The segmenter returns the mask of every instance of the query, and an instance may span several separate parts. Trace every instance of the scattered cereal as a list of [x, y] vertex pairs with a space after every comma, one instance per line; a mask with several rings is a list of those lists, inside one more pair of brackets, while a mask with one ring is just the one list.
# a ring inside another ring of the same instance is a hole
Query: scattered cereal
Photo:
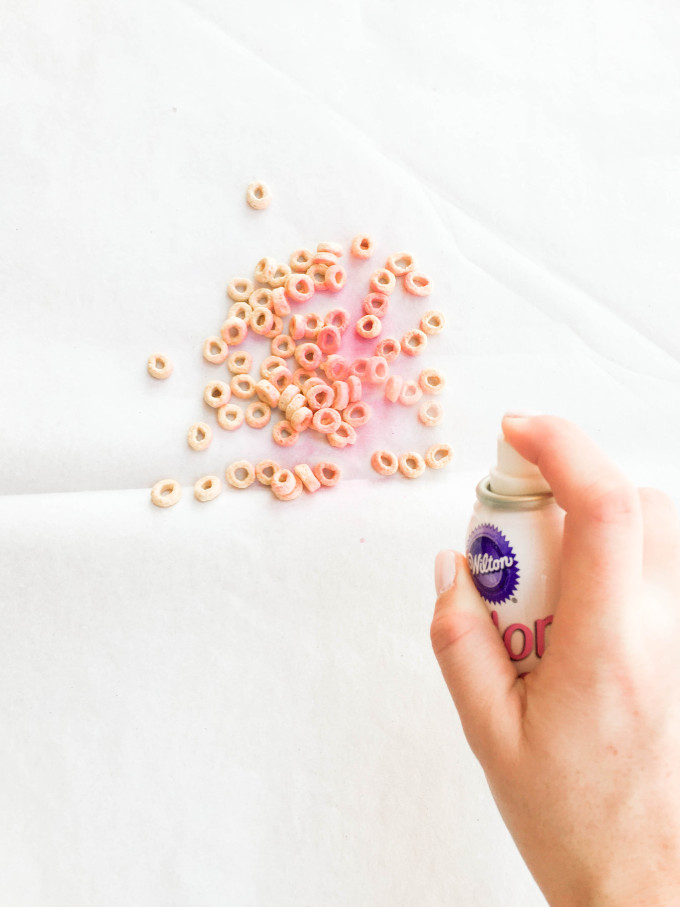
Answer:
[[388, 258], [385, 267], [393, 273], [397, 277], [402, 277], [414, 270], [414, 260], [412, 254], [401, 252], [403, 253], [395, 253]]
[[221, 482], [218, 476], [208, 475], [197, 480], [194, 485], [194, 497], [200, 502], [205, 502], [213, 500], [221, 493]]
[[369, 339], [377, 337], [380, 333], [382, 328], [382, 324], [379, 318], [374, 315], [366, 314], [357, 320], [355, 327], [356, 333], [363, 338]]
[[254, 287], [252, 281], [247, 278], [235, 278], [228, 284], [227, 293], [230, 298], [236, 302], [244, 302], [248, 300], [253, 291]]
[[213, 408], [217, 408], [229, 402], [231, 395], [231, 390], [230, 385], [220, 381], [213, 381], [205, 386], [203, 396], [204, 402]]
[[403, 286], [405, 290], [412, 295], [423, 296], [429, 295], [431, 291], [431, 282], [429, 278], [420, 272], [411, 271], [404, 276]]
[[248, 460], [239, 460], [227, 466], [225, 472], [226, 481], [233, 487], [239, 489], [243, 489], [249, 487], [255, 480], [255, 468]]
[[271, 408], [266, 404], [259, 401], [248, 405], [245, 411], [245, 421], [251, 428], [260, 429], [266, 426], [270, 420], [271, 412]]
[[435, 310], [430, 310], [423, 315], [420, 322], [420, 329], [425, 333], [429, 335], [435, 335], [441, 332], [445, 325], [445, 317], [442, 312]]
[[418, 414], [418, 418], [421, 423], [429, 428], [437, 425], [443, 420], [443, 408], [438, 402], [432, 401], [421, 404]]
[[269, 486], [275, 473], [281, 468], [274, 460], [264, 460], [257, 463], [255, 468], [256, 478], [259, 483], [263, 485]]
[[321, 484], [308, 464], [303, 463], [295, 466], [294, 471], [303, 484], [306, 490], [310, 492], [314, 492], [318, 490]]
[[177, 481], [172, 479], [158, 481], [151, 489], [151, 500], [154, 505], [165, 508], [174, 505], [179, 501], [182, 492], [181, 487]]
[[246, 201], [251, 208], [258, 210], [265, 209], [271, 202], [271, 194], [267, 185], [261, 181], [257, 180], [250, 183], [247, 188], [246, 197]]
[[245, 340], [248, 332], [248, 324], [244, 319], [233, 316], [226, 319], [221, 328], [221, 335], [225, 342], [230, 346], [237, 346]]
[[150, 375], [155, 378], [161, 380], [167, 379], [171, 374], [173, 370], [173, 366], [168, 357], [160, 353], [155, 353], [150, 356], [147, 361], [147, 370]]
[[240, 406], [233, 403], [229, 403], [216, 410], [216, 418], [220, 427], [226, 430], [236, 430], [243, 424], [244, 418], [244, 413]]
[[422, 396], [422, 391], [419, 385], [416, 381], [408, 380], [409, 381], [404, 381], [399, 394], [398, 402], [403, 405], [414, 405], [419, 402]]
[[293, 446], [297, 441], [299, 437], [299, 432], [295, 431], [290, 422], [283, 420], [275, 424], [272, 431], [272, 435], [274, 442], [280, 446], [285, 447]]
[[372, 238], [368, 235], [364, 234], [358, 234], [353, 238], [350, 251], [353, 256], [360, 259], [369, 259], [373, 253], [374, 245]]
[[231, 394], [240, 399], [251, 399], [255, 394], [255, 380], [250, 374], [237, 374], [232, 377], [230, 384]]
[[204, 342], [202, 352], [203, 358], [211, 364], [221, 364], [226, 360], [229, 353], [228, 346], [221, 337], [215, 336], [210, 336]]
[[450, 463], [453, 458], [453, 450], [450, 445], [443, 443], [439, 443], [431, 446], [427, 451], [425, 455], [425, 461], [428, 467], [438, 469], [443, 467]]
[[406, 354], [412, 356], [420, 355], [425, 350], [427, 343], [427, 335], [419, 329], [413, 329], [405, 333], [401, 342], [401, 350]]
[[394, 474], [398, 468], [398, 460], [395, 454], [386, 450], [376, 450], [371, 457], [371, 465], [375, 471], [382, 475], [389, 476]]
[[425, 462], [422, 456], [416, 452], [408, 452], [399, 456], [398, 461], [398, 466], [399, 470], [405, 477], [410, 479], [419, 477], [426, 470]]
[[299, 273], [306, 272], [311, 265], [315, 254], [306, 249], [299, 249], [292, 253], [289, 261], [292, 271]]
[[208, 424], [204, 422], [199, 422], [192, 425], [188, 431], [187, 436], [187, 442], [192, 449], [199, 451], [205, 450], [209, 447], [212, 440], [212, 430]]
[[378, 269], [370, 276], [370, 284], [372, 291], [385, 294], [391, 294], [396, 285], [396, 279], [393, 273], [386, 269]]
[[421, 371], [418, 377], [418, 383], [425, 394], [438, 394], [445, 388], [445, 379], [441, 372], [435, 369], [426, 369]]

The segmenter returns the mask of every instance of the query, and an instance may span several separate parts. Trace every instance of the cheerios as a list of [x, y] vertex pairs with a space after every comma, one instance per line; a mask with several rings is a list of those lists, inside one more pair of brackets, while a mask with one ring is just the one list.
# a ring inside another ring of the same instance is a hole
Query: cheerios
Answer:
[[305, 405], [305, 397], [301, 394], [298, 386], [293, 382], [282, 391], [277, 405], [279, 409], [285, 413], [290, 403], [298, 396], [302, 397], [301, 405]]
[[275, 473], [281, 468], [274, 460], [264, 460], [257, 463], [255, 469], [256, 478], [259, 483], [266, 486], [269, 486]]
[[315, 343], [308, 342], [297, 345], [294, 354], [295, 359], [299, 366], [313, 370], [317, 368], [320, 364], [323, 356], [322, 352]]
[[272, 477], [270, 485], [272, 490], [282, 495], [286, 495], [292, 492], [295, 487], [295, 474], [292, 470], [285, 468], [280, 468]]
[[255, 279], [260, 283], [268, 283], [276, 270], [277, 264], [275, 260], [269, 257], [262, 257], [255, 266], [254, 273]]
[[407, 380], [403, 384], [399, 394], [399, 403], [407, 406], [414, 405], [419, 402], [422, 396], [422, 391], [417, 381]]
[[266, 287], [259, 287], [252, 292], [248, 299], [248, 303], [251, 307], [253, 309], [260, 306], [271, 307], [273, 291]]
[[413, 329], [405, 333], [401, 342], [401, 350], [406, 354], [412, 356], [420, 355], [425, 350], [427, 343], [427, 335], [422, 331], [418, 329]]
[[325, 384], [319, 384], [306, 388], [305, 395], [308, 406], [315, 412], [323, 408], [331, 407], [335, 396], [334, 390], [329, 386]]
[[368, 358], [366, 378], [369, 383], [375, 385], [382, 384], [387, 380], [388, 374], [388, 365], [386, 360], [380, 356], [373, 356]]
[[199, 451], [205, 450], [209, 447], [212, 440], [212, 429], [206, 422], [199, 422], [192, 425], [189, 429], [187, 435], [187, 442], [192, 449]]
[[295, 473], [302, 482], [306, 490], [313, 493], [320, 488], [320, 483], [314, 474], [314, 472], [308, 464], [303, 463], [295, 466], [294, 471]]
[[288, 297], [295, 302], [300, 303], [307, 302], [311, 299], [315, 292], [315, 284], [312, 278], [306, 273], [294, 273], [289, 276], [285, 283], [285, 291]]
[[330, 434], [336, 431], [342, 422], [342, 417], [336, 410], [330, 407], [322, 407], [315, 412], [312, 421], [312, 427], [317, 431], [323, 434]]
[[371, 457], [371, 465], [375, 471], [381, 475], [390, 476], [396, 473], [399, 464], [397, 456], [392, 452], [385, 450], [376, 450]]
[[337, 380], [332, 382], [332, 387], [334, 395], [332, 405], [336, 409], [341, 412], [349, 405], [349, 386], [347, 382], [343, 380]]
[[271, 416], [271, 409], [267, 404], [257, 401], [249, 404], [245, 411], [245, 420], [246, 424], [255, 429], [261, 429], [267, 425]]
[[306, 249], [299, 249], [292, 253], [289, 261], [292, 271], [299, 273], [306, 272], [311, 265], [315, 254]]
[[396, 285], [396, 279], [393, 273], [385, 268], [378, 269], [371, 275], [369, 283], [372, 291], [385, 294], [391, 294]]
[[259, 179], [250, 183], [247, 188], [246, 196], [246, 200], [249, 206], [254, 209], [259, 210], [267, 208], [271, 202], [272, 197], [268, 186]]
[[427, 451], [425, 455], [425, 461], [428, 467], [436, 469], [442, 468], [452, 461], [453, 457], [453, 450], [450, 445], [443, 443], [439, 443], [431, 446]]
[[286, 502], [294, 500], [303, 493], [304, 487], [300, 478], [296, 474], [294, 489], [287, 494], [282, 494], [276, 490], [272, 484], [272, 493], [278, 500]]
[[405, 477], [410, 479], [419, 477], [426, 470], [425, 462], [422, 456], [416, 452], [408, 452], [399, 456], [398, 461], [398, 466], [399, 470]]
[[385, 384], [385, 399], [393, 403], [398, 402], [404, 381], [402, 377], [398, 375], [391, 375], [387, 380]]
[[260, 306], [253, 310], [249, 322], [249, 326], [253, 332], [261, 336], [265, 336], [272, 328], [274, 321], [274, 314], [268, 307]]
[[232, 463], [226, 467], [225, 474], [226, 481], [233, 487], [239, 489], [244, 489], [250, 486], [256, 479], [255, 468], [248, 460], [240, 460]]
[[355, 326], [356, 333], [363, 338], [370, 339], [377, 337], [381, 333], [382, 325], [380, 319], [374, 315], [365, 314], [358, 319]]
[[350, 316], [349, 312], [345, 309], [341, 308], [337, 308], [328, 311], [325, 316], [324, 320], [325, 324], [337, 328], [341, 335], [346, 330], [349, 324]]
[[409, 294], [420, 296], [426, 296], [430, 294], [431, 290], [431, 281], [427, 276], [419, 272], [411, 271], [404, 276], [403, 287]]
[[274, 425], [272, 432], [272, 437], [275, 443], [283, 447], [293, 446], [297, 441], [299, 437], [299, 432], [295, 431], [291, 424], [286, 420], [282, 420]]
[[373, 253], [374, 245], [372, 238], [368, 235], [364, 234], [358, 234], [353, 238], [350, 249], [352, 256], [363, 260], [370, 258]]
[[235, 302], [230, 307], [227, 314], [227, 318], [237, 318], [246, 322], [249, 320], [252, 309], [249, 302]]
[[279, 366], [270, 372], [269, 380], [281, 394], [292, 382], [292, 373], [286, 366]]
[[233, 403], [229, 403], [216, 410], [216, 419], [220, 427], [226, 430], [236, 430], [243, 424], [244, 418], [244, 413], [240, 406]]
[[215, 499], [221, 492], [221, 482], [218, 476], [212, 475], [207, 475], [197, 480], [194, 485], [194, 497], [200, 502], [207, 502]]
[[418, 377], [418, 383], [425, 394], [438, 394], [445, 388], [445, 379], [442, 373], [435, 369], [426, 369], [421, 371]]
[[237, 346], [245, 340], [248, 332], [248, 326], [245, 320], [237, 317], [229, 317], [223, 324], [221, 330], [221, 335], [225, 342], [230, 346]]
[[298, 368], [293, 373], [293, 382], [304, 392], [307, 382], [313, 378], [319, 380], [314, 371], [302, 368]]
[[217, 408], [229, 402], [231, 395], [231, 389], [229, 385], [221, 381], [213, 381], [206, 385], [204, 389], [203, 396], [204, 402], [213, 408]]
[[277, 355], [270, 355], [263, 360], [260, 366], [260, 374], [262, 378], [269, 379], [270, 375], [275, 369], [286, 365], [286, 359]]
[[247, 278], [235, 278], [228, 284], [227, 291], [228, 296], [235, 302], [244, 302], [248, 300], [253, 291], [254, 287], [252, 281]]
[[423, 315], [420, 322], [420, 329], [425, 333], [429, 335], [435, 335], [439, 333], [444, 329], [446, 321], [444, 314], [442, 312], [435, 310], [430, 310]]
[[309, 277], [311, 277], [314, 282], [316, 292], [317, 291], [323, 291], [327, 289], [325, 282], [325, 277], [327, 269], [327, 266], [320, 264], [313, 264], [306, 272]]
[[355, 444], [357, 439], [356, 431], [353, 426], [346, 422], [341, 422], [335, 431], [327, 435], [327, 439], [330, 445], [337, 448], [342, 448]]
[[354, 403], [361, 400], [363, 390], [360, 378], [355, 375], [348, 375], [346, 379], [349, 390], [349, 402]]
[[362, 401], [357, 401], [348, 405], [342, 412], [342, 419], [354, 428], [359, 427], [367, 423], [371, 417], [372, 413], [371, 407], [366, 403]]
[[279, 391], [269, 379], [263, 379], [255, 384], [255, 390], [258, 397], [261, 401], [273, 408], [277, 406], [280, 395]]
[[443, 407], [437, 402], [433, 401], [429, 401], [422, 404], [419, 409], [418, 416], [419, 421], [424, 425], [428, 427], [432, 427], [437, 425], [443, 420]]
[[246, 351], [236, 351], [229, 355], [227, 362], [228, 369], [234, 374], [245, 374], [249, 372], [252, 365], [252, 357], [250, 353]]
[[147, 372], [153, 377], [159, 380], [167, 379], [171, 374], [173, 370], [173, 366], [168, 357], [160, 353], [155, 353], [150, 356], [147, 361]]
[[343, 256], [343, 248], [341, 244], [333, 242], [322, 242], [317, 245], [317, 253], [332, 253], [336, 258], [336, 259]]
[[271, 298], [270, 307], [275, 315], [280, 317], [284, 317], [290, 314], [290, 305], [284, 287], [277, 287], [270, 291], [271, 293]]
[[291, 338], [295, 341], [303, 339], [305, 335], [306, 325], [306, 315], [296, 313], [291, 316], [288, 327], [288, 331]]
[[395, 253], [388, 257], [385, 267], [393, 273], [397, 277], [402, 277], [414, 269], [414, 260], [412, 255], [408, 253], [403, 252]]
[[230, 387], [232, 395], [240, 399], [251, 399], [255, 394], [255, 380], [250, 374], [238, 374], [233, 376], [230, 383]]
[[366, 377], [368, 362], [368, 358], [364, 357], [359, 357], [353, 361], [349, 367], [349, 376], [354, 376], [362, 380]]
[[290, 266], [284, 263], [278, 263], [276, 266], [271, 276], [267, 281], [268, 285], [272, 288], [284, 287], [287, 280], [291, 274], [291, 270]]
[[329, 266], [325, 274], [324, 282], [325, 288], [332, 292], [338, 292], [345, 286], [347, 277], [345, 269], [339, 265], [335, 264], [330, 266]]
[[328, 267], [333, 266], [337, 264], [337, 256], [329, 252], [321, 252], [317, 251], [314, 256], [313, 260], [313, 264], [320, 264], [325, 265]]
[[175, 480], [167, 479], [157, 482], [151, 489], [151, 500], [153, 504], [159, 507], [169, 507], [177, 503], [181, 496], [182, 490], [180, 484]]
[[389, 307], [389, 296], [381, 292], [370, 292], [364, 299], [362, 305], [364, 313], [368, 315], [372, 315], [376, 317], [381, 318], [385, 316]]
[[324, 325], [318, 332], [316, 339], [317, 344], [324, 354], [328, 355], [336, 353], [340, 347], [342, 338], [339, 329], [331, 325]]
[[292, 414], [289, 421], [294, 431], [300, 433], [309, 428], [312, 422], [314, 414], [310, 408], [303, 405], [296, 409]]
[[229, 353], [229, 348], [226, 342], [221, 337], [211, 336], [204, 341], [202, 352], [203, 358], [211, 364], [221, 364], [226, 360]]
[[334, 486], [339, 480], [341, 476], [341, 471], [339, 466], [331, 462], [325, 461], [321, 461], [313, 467], [314, 474], [322, 486], [330, 487]]
[[401, 345], [398, 340], [391, 338], [385, 338], [376, 345], [375, 354], [384, 357], [389, 364], [398, 356], [401, 351]]

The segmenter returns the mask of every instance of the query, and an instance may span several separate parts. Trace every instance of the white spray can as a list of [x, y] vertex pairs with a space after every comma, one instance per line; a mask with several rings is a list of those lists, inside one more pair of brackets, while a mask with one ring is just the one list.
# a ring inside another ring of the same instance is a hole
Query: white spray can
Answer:
[[497, 464], [477, 486], [477, 499], [467, 533], [466, 554], [474, 583], [503, 639], [506, 649], [519, 674], [527, 673], [538, 665], [546, 647], [560, 588], [560, 558], [565, 512], [556, 504], [550, 488], [537, 467], [519, 455], [500, 434], [498, 440]]

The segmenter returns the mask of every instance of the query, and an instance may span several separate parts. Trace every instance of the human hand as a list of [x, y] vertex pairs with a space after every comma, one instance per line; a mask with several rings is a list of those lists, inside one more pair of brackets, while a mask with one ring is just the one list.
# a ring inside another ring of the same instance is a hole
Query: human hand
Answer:
[[636, 905], [680, 905], [680, 520], [670, 500], [658, 490], [635, 488], [581, 430], [561, 418], [538, 416], [505, 418], [502, 429], [509, 444], [540, 469], [566, 513], [561, 564], [561, 591], [547, 648], [537, 669], [520, 679], [472, 581], [465, 556], [445, 551], [438, 554], [435, 572], [438, 596], [431, 628], [432, 645], [472, 749], [482, 765], [496, 803], [524, 859], [551, 905]]

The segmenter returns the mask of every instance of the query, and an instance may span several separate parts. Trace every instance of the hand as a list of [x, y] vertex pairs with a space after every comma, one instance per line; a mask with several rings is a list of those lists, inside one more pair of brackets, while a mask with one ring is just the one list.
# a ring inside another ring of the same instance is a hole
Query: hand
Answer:
[[635, 488], [575, 425], [551, 416], [504, 418], [503, 429], [507, 441], [541, 470], [566, 514], [561, 569], [561, 591], [546, 652], [536, 670], [520, 679], [472, 581], [464, 555], [441, 551], [437, 559], [438, 598], [431, 628], [432, 644], [470, 745], [481, 764], [498, 807], [526, 863], [551, 905], [634, 905], [640, 907], [680, 904], [680, 522], [670, 500], [659, 491]]

